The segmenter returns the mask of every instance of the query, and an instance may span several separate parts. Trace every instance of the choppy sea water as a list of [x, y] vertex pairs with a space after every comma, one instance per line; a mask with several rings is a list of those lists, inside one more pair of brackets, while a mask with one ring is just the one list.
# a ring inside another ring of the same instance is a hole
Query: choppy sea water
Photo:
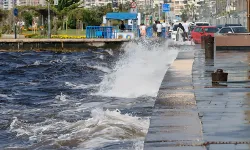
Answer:
[[92, 50], [81, 52], [64, 53], [27, 51], [25, 52], [0, 52], [0, 149], [25, 149], [48, 150], [52, 149], [65, 150], [71, 149], [80, 150], [143, 150], [143, 141], [148, 130], [150, 117], [157, 93], [164, 75], [167, 70], [178, 54], [178, 49], [168, 47], [168, 43], [158, 44], [147, 41], [142, 42], [131, 42], [123, 46], [120, 51], [104, 50]]

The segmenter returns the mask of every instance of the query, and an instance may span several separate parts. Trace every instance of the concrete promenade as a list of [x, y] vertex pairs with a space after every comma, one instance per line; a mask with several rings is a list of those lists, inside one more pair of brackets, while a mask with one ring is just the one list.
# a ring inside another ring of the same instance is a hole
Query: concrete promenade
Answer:
[[[180, 52], [177, 58], [167, 72], [162, 82], [154, 108], [150, 122], [149, 130], [144, 143], [144, 150], [227, 150], [250, 150], [249, 146], [250, 142], [250, 83], [245, 81], [249, 79], [250, 63], [250, 52], [217, 52], [215, 60], [205, 60], [204, 55], [204, 50], [199, 49], [195, 49], [190, 51]], [[225, 83], [219, 86], [212, 85], [211, 80], [211, 74], [217, 69], [222, 69], [229, 74], [228, 81], [235, 81], [230, 83]]]

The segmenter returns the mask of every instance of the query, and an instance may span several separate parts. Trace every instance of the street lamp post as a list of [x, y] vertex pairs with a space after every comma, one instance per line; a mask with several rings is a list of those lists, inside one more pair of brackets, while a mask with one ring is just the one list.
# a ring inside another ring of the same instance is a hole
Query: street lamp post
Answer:
[[48, 0], [48, 39], [52, 38], [51, 37], [51, 27], [50, 14], [50, 3]]
[[158, 18], [160, 22], [160, 18], [161, 14], [160, 9], [161, 5], [160, 0], [157, 1], [159, 1], [158, 12]]

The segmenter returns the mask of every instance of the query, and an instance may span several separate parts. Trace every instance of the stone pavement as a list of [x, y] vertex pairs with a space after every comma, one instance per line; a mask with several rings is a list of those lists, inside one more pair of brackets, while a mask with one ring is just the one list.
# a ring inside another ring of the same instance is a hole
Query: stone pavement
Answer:
[[205, 150], [205, 146], [194, 146], [199, 145], [203, 141], [202, 137], [202, 133], [201, 122], [198, 115], [195, 98], [193, 90], [192, 75], [192, 66], [194, 58], [194, 52], [187, 51], [189, 52], [180, 52], [177, 57], [177, 58], [168, 70], [162, 82], [154, 108], [150, 122], [150, 126], [145, 141], [144, 146], [144, 150], [163, 150], [167, 149], [174, 150]]
[[[172, 150], [250, 150], [250, 82], [243, 82], [249, 80], [250, 72], [250, 52], [217, 52], [215, 60], [205, 60], [204, 55], [204, 50], [196, 49], [192, 51], [180, 52], [177, 58], [167, 72], [162, 82], [154, 108], [150, 122], [149, 130], [144, 143], [144, 150], [163, 150], [167, 149]], [[228, 81], [235, 81], [230, 83], [219, 85], [212, 85], [211, 80], [211, 73], [217, 69], [222, 69], [229, 74]]]
[[[250, 52], [224, 51], [217, 51], [215, 60], [204, 60], [204, 51], [197, 50], [195, 53], [195, 58], [193, 66], [193, 85], [194, 85], [196, 101], [199, 113], [199, 116], [202, 122], [203, 126], [203, 138], [204, 142], [215, 143], [207, 145], [207, 150], [250, 150], [249, 146], [250, 142], [250, 82], [242, 82], [248, 80], [249, 80], [250, 62]], [[219, 86], [212, 85], [211, 80], [211, 73], [217, 69], [222, 69], [228, 73], [228, 81], [232, 83], [219, 85]], [[221, 144], [226, 141], [229, 144]], [[248, 143], [246, 144], [236, 144], [238, 143]], [[242, 81], [240, 82], [234, 82], [236, 81]]]

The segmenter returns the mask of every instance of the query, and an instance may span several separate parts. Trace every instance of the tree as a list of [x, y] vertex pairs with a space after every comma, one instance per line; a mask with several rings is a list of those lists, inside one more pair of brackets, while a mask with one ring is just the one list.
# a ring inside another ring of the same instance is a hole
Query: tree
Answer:
[[6, 19], [8, 12], [8, 11], [0, 9], [0, 22], [2, 22], [5, 17]]
[[184, 9], [182, 10], [182, 14], [184, 15], [182, 15], [184, 19], [189, 18], [187, 19], [192, 18], [192, 21], [195, 21], [196, 19], [196, 14], [198, 10], [198, 6], [201, 6], [199, 5], [194, 1], [190, 1], [189, 3], [185, 5]]
[[183, 21], [187, 21], [189, 18], [186, 10], [184, 10], [181, 12], [181, 16], [180, 16], [182, 20]]
[[77, 8], [80, 4], [79, 1], [81, 0], [59, 0], [58, 2], [58, 6], [55, 7], [60, 11], [64, 9], [73, 5], [76, 6], [77, 4]]
[[29, 11], [24, 11], [22, 15], [25, 23], [25, 26], [28, 27], [32, 25], [33, 17], [32, 13]]

